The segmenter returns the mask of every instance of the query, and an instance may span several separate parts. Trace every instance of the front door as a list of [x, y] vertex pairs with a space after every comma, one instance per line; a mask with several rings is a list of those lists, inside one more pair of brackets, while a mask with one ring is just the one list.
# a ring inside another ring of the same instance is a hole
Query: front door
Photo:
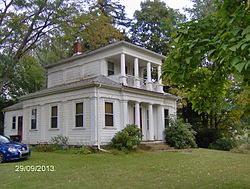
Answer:
[[18, 116], [18, 134], [20, 138], [20, 141], [22, 141], [23, 127], [23, 116]]

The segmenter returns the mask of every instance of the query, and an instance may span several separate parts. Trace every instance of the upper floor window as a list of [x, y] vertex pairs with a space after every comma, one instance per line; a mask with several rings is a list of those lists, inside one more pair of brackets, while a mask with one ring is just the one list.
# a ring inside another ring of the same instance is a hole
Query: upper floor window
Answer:
[[16, 129], [16, 116], [13, 116], [12, 119], [12, 129]]
[[112, 62], [108, 62], [108, 76], [113, 75], [114, 75], [114, 63]]
[[51, 128], [58, 128], [58, 107], [56, 106], [52, 106], [51, 109]]
[[37, 109], [32, 109], [31, 112], [31, 129], [36, 129], [37, 127]]
[[113, 103], [107, 102], [105, 102], [105, 126], [114, 126], [113, 113]]
[[75, 127], [83, 127], [83, 103], [76, 103], [76, 107], [75, 122]]
[[168, 109], [164, 109], [164, 123], [166, 129], [169, 125], [169, 110]]

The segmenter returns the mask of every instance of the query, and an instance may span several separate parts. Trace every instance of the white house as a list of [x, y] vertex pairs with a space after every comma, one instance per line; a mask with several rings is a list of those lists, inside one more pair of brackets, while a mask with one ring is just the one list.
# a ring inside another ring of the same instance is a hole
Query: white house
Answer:
[[[97, 145], [109, 143], [116, 132], [121, 130], [128, 124], [136, 124], [142, 131], [143, 136], [142, 140], [147, 141], [164, 140], [163, 133], [165, 127], [168, 123], [168, 116], [174, 116], [176, 113], [176, 105], [177, 97], [173, 95], [163, 92], [163, 87], [161, 77], [161, 66], [166, 57], [124, 41], [120, 41], [90, 52], [83, 53], [77, 52], [74, 56], [51, 65], [47, 66], [48, 77], [46, 89], [21, 97], [19, 103], [5, 109], [4, 135], [8, 136], [17, 135], [21, 136], [23, 142], [30, 144], [44, 143], [49, 141], [53, 136], [61, 135], [69, 137], [69, 143], [73, 145]], [[152, 70], [156, 70], [158, 78], [152, 79]]]

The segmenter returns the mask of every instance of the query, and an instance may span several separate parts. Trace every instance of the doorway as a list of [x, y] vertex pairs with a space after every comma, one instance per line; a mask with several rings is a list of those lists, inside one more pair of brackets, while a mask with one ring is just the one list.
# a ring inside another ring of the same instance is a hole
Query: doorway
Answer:
[[18, 133], [17, 133], [20, 138], [20, 141], [22, 141], [23, 131], [23, 116], [18, 116]]

